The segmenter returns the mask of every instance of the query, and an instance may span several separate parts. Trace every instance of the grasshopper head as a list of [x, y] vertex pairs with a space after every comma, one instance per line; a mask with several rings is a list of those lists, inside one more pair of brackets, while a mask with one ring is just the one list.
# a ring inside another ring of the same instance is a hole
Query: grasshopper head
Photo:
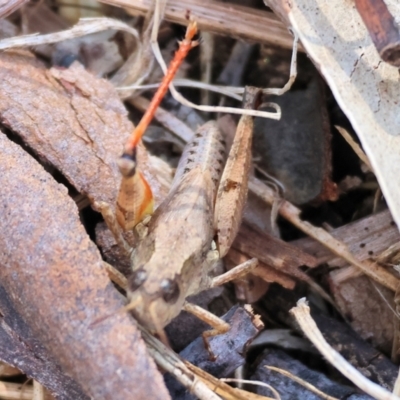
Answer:
[[181, 284], [179, 278], [172, 279], [163, 277], [158, 274], [152, 274], [142, 268], [132, 272], [128, 282], [128, 297], [132, 306], [132, 312], [137, 319], [146, 327], [153, 332], [160, 333], [165, 326], [181, 311], [185, 298], [185, 294], [181, 289]]

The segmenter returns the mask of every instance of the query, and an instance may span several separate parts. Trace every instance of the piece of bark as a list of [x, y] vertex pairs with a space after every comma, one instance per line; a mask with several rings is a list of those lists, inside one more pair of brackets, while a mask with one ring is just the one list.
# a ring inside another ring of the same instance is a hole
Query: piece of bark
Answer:
[[[333, 230], [329, 233], [334, 237], [342, 241], [348, 246], [350, 251], [360, 260], [364, 260], [378, 255], [392, 245], [400, 241], [400, 237], [398, 229], [392, 219], [390, 212], [388, 210], [367, 217]], [[320, 243], [311, 238], [305, 238], [291, 242], [291, 244], [314, 256], [318, 259], [318, 264], [329, 262], [330, 266], [341, 267], [348, 265], [346, 261], [336, 256]]]
[[[269, 282], [260, 278], [253, 274], [249, 273], [244, 278], [233, 281], [235, 290], [235, 296], [237, 300], [252, 304], [261, 298], [267, 291], [269, 286]], [[224, 259], [226, 269], [230, 270], [234, 268], [238, 265], [249, 260], [249, 257], [231, 248]], [[263, 270], [268, 270], [268, 267], [263, 265]], [[276, 281], [271, 276], [271, 281]], [[276, 272], [271, 267], [272, 272]]]
[[[111, 283], [103, 267], [101, 256], [80, 223], [76, 206], [68, 196], [66, 188], [56, 183], [53, 179], [36, 161], [4, 135], [0, 134], [1, 161], [0, 166], [2, 222], [0, 226], [0, 281], [17, 312], [31, 329], [36, 338], [45, 346], [62, 369], [79, 383], [87, 395], [97, 399], [125, 399], [130, 397], [143, 398], [166, 399], [168, 395], [153, 361], [149, 356], [132, 318], [126, 314], [117, 313], [123, 305], [122, 299]], [[2, 310], [5, 316], [12, 310]]]
[[282, 110], [282, 117], [279, 121], [263, 118], [255, 118], [254, 125], [253, 154], [260, 160], [256, 163], [260, 168], [279, 180], [285, 188], [283, 195], [286, 199], [295, 204], [303, 204], [318, 198], [320, 201], [337, 199], [337, 194], [331, 179], [331, 154], [330, 143], [331, 135], [328, 116], [323, 91], [323, 85], [318, 77], [314, 77], [305, 90], [290, 91], [281, 96], [272, 96], [268, 99], [278, 104]]
[[85, 395], [81, 387], [70, 377], [64, 373], [54, 360], [49, 352], [35, 336], [30, 328], [16, 311], [4, 287], [0, 284], [0, 311], [2, 315], [0, 325], [0, 359], [17, 368], [23, 373], [46, 386], [57, 399], [64, 399], [89, 400], [89, 397]]
[[[48, 70], [28, 53], [7, 52], [0, 53], [0, 122], [17, 134], [41, 159], [57, 168], [80, 193], [86, 195], [90, 200], [104, 201], [113, 206], [116, 202], [121, 177], [116, 164], [116, 159], [121, 155], [123, 146], [133, 127], [127, 116], [127, 112], [111, 84], [104, 80], [96, 78], [77, 63], [65, 70], [53, 68]], [[138, 161], [146, 178], [150, 182], [157, 205], [165, 197], [166, 192], [153, 173], [151, 163], [141, 144], [138, 148]]]
[[[345, 281], [337, 282], [334, 278], [336, 271], [330, 272], [329, 281], [330, 290], [338, 308], [348, 321], [350, 325], [361, 337], [386, 354], [390, 354], [394, 337], [394, 325], [395, 317], [393, 313], [394, 305], [392, 292], [383, 286], [373, 282], [365, 275], [353, 278]], [[375, 323], [379, 320], [379, 324]]]
[[[235, 306], [225, 315], [221, 318], [230, 324], [231, 328], [227, 333], [215, 336], [209, 339], [210, 349], [216, 357], [215, 361], [210, 361], [210, 354], [204, 346], [203, 338], [199, 337], [180, 352], [180, 356], [191, 363], [218, 378], [228, 376], [236, 369], [245, 362], [245, 356], [247, 348], [258, 333], [262, 327], [254, 319], [254, 315], [241, 307]], [[175, 400], [184, 400], [194, 399], [193, 395], [189, 393], [178, 383], [170, 376], [165, 376], [166, 384], [170, 391], [171, 397]]]
[[[275, 367], [284, 370], [314, 386], [325, 394], [340, 399], [369, 400], [373, 397], [360, 393], [354, 388], [340, 384], [330, 379], [321, 373], [311, 369], [299, 361], [291, 357], [281, 350], [275, 349], [266, 349], [259, 358], [257, 362], [258, 365], [255, 373], [251, 376], [251, 380], [264, 382], [273, 387], [280, 395], [282, 400], [292, 400], [296, 399], [307, 400], [320, 400], [321, 396], [312, 392], [300, 384], [278, 372], [268, 369], [267, 366]], [[272, 396], [271, 391], [267, 388], [260, 386], [254, 386], [257, 393], [261, 395]]]
[[303, 278], [303, 272], [297, 268], [301, 266], [315, 267], [318, 263], [315, 257], [275, 237], [268, 235], [246, 225], [243, 223], [233, 244], [233, 248], [238, 250], [249, 256], [258, 258], [262, 262], [277, 269], [277, 270], [301, 279]]

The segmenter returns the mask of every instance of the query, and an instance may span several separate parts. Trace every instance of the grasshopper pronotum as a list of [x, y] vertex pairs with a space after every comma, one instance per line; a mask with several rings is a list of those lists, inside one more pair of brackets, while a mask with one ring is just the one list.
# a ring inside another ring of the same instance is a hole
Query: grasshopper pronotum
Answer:
[[[214, 329], [203, 334], [204, 338], [229, 330], [227, 323], [199, 308], [186, 302], [186, 297], [244, 275], [257, 265], [257, 260], [253, 259], [216, 278], [209, 276], [217, 261], [226, 254], [237, 233], [247, 193], [247, 178], [250, 164], [253, 117], [242, 115], [228, 159], [225, 166], [225, 143], [215, 121], [210, 121], [198, 129], [192, 141], [188, 143], [180, 162], [169, 194], [146, 224], [145, 232], [135, 250], [131, 251], [132, 273], [128, 280], [128, 297], [130, 301], [127, 307], [142, 324], [164, 338], [163, 328], [183, 309], [196, 315], [210, 324]], [[118, 202], [124, 203], [117, 205], [118, 221], [125, 228], [134, 226], [145, 216], [151, 213], [152, 205], [151, 190], [136, 167], [135, 158], [135, 147], [151, 119], [145, 113], [145, 123], [140, 122], [126, 146], [119, 165], [123, 176]], [[108, 205], [96, 203], [120, 245], [129, 251], [115, 218]], [[251, 109], [255, 108], [261, 93], [257, 88], [246, 88], [243, 107]], [[179, 46], [187, 53], [195, 44], [192, 39], [196, 31], [195, 23], [190, 22], [184, 41]], [[126, 204], [126, 200], [132, 194], [144, 200], [130, 208]], [[154, 102], [158, 104], [168, 85], [169, 80], [163, 87], [161, 96], [157, 91]]]

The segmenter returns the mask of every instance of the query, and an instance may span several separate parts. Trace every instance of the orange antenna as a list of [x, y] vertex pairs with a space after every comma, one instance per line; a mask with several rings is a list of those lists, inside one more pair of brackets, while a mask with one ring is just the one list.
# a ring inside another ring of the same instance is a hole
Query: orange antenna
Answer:
[[[124, 152], [122, 156], [124, 160], [122, 164], [126, 165], [126, 159], [131, 160], [135, 163], [129, 163], [133, 169], [136, 165], [135, 160], [135, 148], [145, 132], [152, 119], [157, 108], [161, 102], [167, 91], [169, 86], [182, 62], [192, 48], [198, 45], [198, 42], [193, 40], [193, 39], [197, 32], [197, 22], [191, 19], [187, 28], [184, 40], [179, 42], [179, 47], [175, 54], [159, 87], [153, 97], [148, 108], [139, 123], [133, 131], [125, 146]], [[132, 175], [132, 170], [128, 172], [126, 168], [120, 168], [123, 176]]]

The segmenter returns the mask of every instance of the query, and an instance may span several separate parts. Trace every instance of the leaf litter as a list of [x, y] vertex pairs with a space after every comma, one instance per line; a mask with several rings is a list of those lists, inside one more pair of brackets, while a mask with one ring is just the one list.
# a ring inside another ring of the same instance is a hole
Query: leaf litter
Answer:
[[[117, 312], [123, 304], [122, 298], [109, 282], [102, 259], [80, 223], [77, 209], [65, 190], [87, 196], [91, 203], [102, 200], [114, 205], [120, 180], [115, 162], [132, 125], [115, 89], [107, 80], [95, 78], [81, 66], [76, 63], [66, 69], [57, 67], [49, 68], [25, 50], [3, 52], [0, 56], [0, 120], [6, 135], [2, 134], [2, 179], [10, 188], [1, 195], [2, 206], [13, 211], [3, 220], [1, 236], [4, 249], [1, 260], [4, 295], [0, 297], [5, 324], [17, 318], [27, 325], [22, 331], [14, 328], [15, 334], [28, 343], [34, 338], [49, 363], [31, 370], [19, 362], [16, 366], [48, 387], [56, 397], [85, 396], [84, 392], [96, 398], [126, 398], [128, 392], [149, 395], [150, 386], [158, 398], [168, 398], [168, 394], [138, 334], [132, 319]], [[398, 279], [391, 266], [394, 256], [378, 259], [377, 255], [398, 242], [398, 231], [391, 225], [388, 211], [354, 223], [352, 235], [350, 225], [327, 231], [300, 219], [300, 209], [283, 200], [261, 181], [251, 178], [250, 189], [262, 203], [271, 205], [271, 220], [276, 214], [275, 210], [313, 238], [287, 243], [273, 236], [277, 231], [272, 229], [263, 232], [246, 220], [228, 258], [233, 263], [257, 256], [263, 261], [252, 279], [247, 281], [247, 299], [252, 297], [251, 283], [260, 278], [268, 282], [254, 298], [264, 300], [273, 290], [272, 281], [296, 291], [302, 286], [298, 281], [307, 281], [316, 296], [326, 300], [325, 294], [303, 270], [307, 266], [313, 276], [323, 262], [337, 269], [329, 274], [330, 286], [324, 289], [334, 295], [334, 303], [339, 311], [348, 316], [353, 313], [351, 324], [366, 339], [371, 339], [365, 325], [377, 314], [383, 317], [383, 313], [370, 308], [368, 301], [355, 303], [360, 269], [371, 277], [362, 292], [375, 288], [374, 295], [382, 296], [384, 289], [377, 286], [374, 279], [390, 289], [384, 294], [388, 299], [398, 287]], [[203, 373], [194, 367], [184, 366], [172, 353], [143, 332], [149, 351], [162, 367], [177, 376], [186, 387], [195, 387], [194, 392], [201, 398], [214, 398], [214, 391], [224, 398], [241, 398], [239, 391], [234, 394], [220, 382], [222, 393], [211, 384], [213, 377], [200, 378]], [[171, 167], [148, 154], [144, 147], [139, 147], [139, 162], [151, 185], [158, 205], [166, 195], [172, 173]], [[184, 141], [193, 134], [186, 124], [183, 136], [169, 111], [165, 110], [164, 114], [155, 117]], [[396, 213], [382, 174], [366, 139], [362, 139], [395, 217]], [[100, 247], [107, 260], [117, 267], [121, 262], [112, 250], [115, 244], [104, 239]], [[74, 29], [80, 34], [99, 29], [94, 22], [85, 21]], [[10, 39], [18, 45], [38, 45], [38, 36]], [[345, 281], [353, 293], [343, 303], [338, 296], [345, 298], [344, 288], [338, 284]], [[382, 220], [382, 229], [363, 233], [363, 228]], [[280, 318], [256, 306], [257, 311], [268, 321]], [[321, 159], [326, 171], [330, 170], [330, 154], [326, 150]], [[106, 20], [104, 27], [121, 29], [122, 23]], [[377, 389], [363, 381], [357, 381], [367, 392]], [[374, 394], [381, 398], [396, 398], [378, 389]], [[43, 164], [62, 184], [58, 184], [36, 161]], [[123, 29], [138, 39], [137, 31], [127, 25]], [[47, 375], [58, 376], [57, 384], [51, 384]], [[278, 15], [285, 16], [286, 11], [275, 5]], [[381, 303], [380, 307], [392, 307], [390, 299]], [[59, 41], [63, 34], [55, 34], [49, 41]], [[115, 375], [125, 364], [130, 371]], [[386, 353], [392, 339], [390, 335], [385, 340]], [[393, 309], [385, 314], [385, 321], [395, 314]], [[225, 310], [236, 301], [226, 300]], [[24, 150], [8, 140], [7, 136], [21, 145]], [[231, 332], [235, 341], [244, 331], [239, 330], [237, 337]], [[116, 314], [98, 323], [99, 318]], [[379, 327], [375, 327], [374, 335], [379, 336]], [[297, 33], [302, 37], [302, 28], [297, 28]], [[64, 371], [74, 379], [64, 377]], [[101, 357], [108, 361], [100, 364]], [[247, 12], [239, 8], [234, 12]], [[219, 361], [224, 362], [223, 352]], [[285, 392], [284, 384], [279, 390]]]

